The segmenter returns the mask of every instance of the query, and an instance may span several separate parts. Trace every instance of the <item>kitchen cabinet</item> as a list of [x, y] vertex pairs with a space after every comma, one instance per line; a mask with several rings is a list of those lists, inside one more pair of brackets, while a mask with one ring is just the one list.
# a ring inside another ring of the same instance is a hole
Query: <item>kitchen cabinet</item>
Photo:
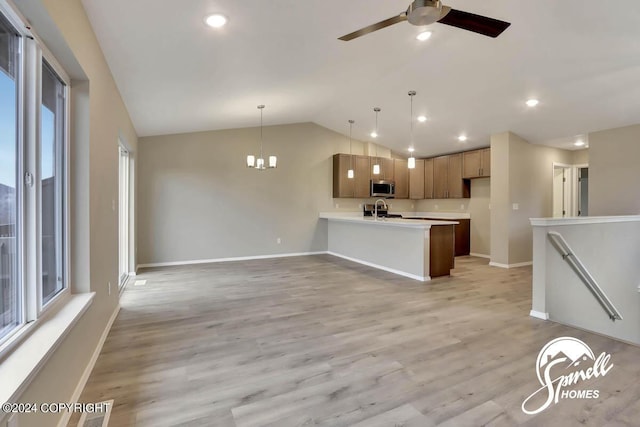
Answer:
[[349, 179], [347, 175], [351, 165], [352, 156], [347, 154], [335, 154], [333, 157], [333, 198], [354, 198], [354, 189], [355, 179]]
[[[393, 159], [388, 158], [374, 157], [370, 157], [371, 171], [371, 179], [376, 180], [394, 180], [394, 174]], [[373, 172], [373, 166], [377, 163], [380, 167], [380, 173], [376, 175]]]
[[354, 198], [370, 198], [370, 189], [371, 169], [372, 165], [370, 161], [370, 156], [354, 155]]
[[437, 199], [458, 198], [470, 198], [470, 186], [468, 181], [463, 180], [462, 173], [462, 153], [460, 153], [433, 158], [434, 177], [433, 182], [433, 198]]
[[463, 157], [463, 178], [468, 179], [482, 177], [490, 177], [490, 147], [485, 149], [475, 150], [462, 153]]
[[405, 199], [409, 198], [409, 174], [408, 163], [406, 159], [393, 159], [393, 165], [395, 185], [395, 199]]
[[[377, 157], [372, 157], [361, 155], [352, 155], [339, 153], [333, 155], [333, 198], [370, 198], [370, 180], [387, 180], [396, 181], [396, 198], [408, 198], [408, 179], [407, 160]], [[373, 175], [372, 168], [376, 161], [381, 167], [381, 173], [377, 175]], [[347, 176], [349, 168], [354, 169], [354, 178], [350, 179]]]
[[431, 157], [430, 159], [424, 159], [424, 199], [433, 199], [433, 195], [434, 185], [433, 181], [434, 177], [434, 161]]
[[415, 169], [409, 169], [409, 198], [414, 200], [423, 199], [425, 198], [425, 178], [424, 180], [425, 172], [425, 159], [416, 159]]

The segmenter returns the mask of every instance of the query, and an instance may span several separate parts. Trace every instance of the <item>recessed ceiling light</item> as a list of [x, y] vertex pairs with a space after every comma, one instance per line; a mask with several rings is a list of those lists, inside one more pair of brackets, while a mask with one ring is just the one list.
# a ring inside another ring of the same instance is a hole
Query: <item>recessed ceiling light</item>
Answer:
[[371, 132], [370, 136], [373, 138], [377, 138], [378, 136], [378, 134], [374, 131], [372, 132]]
[[419, 33], [416, 37], [416, 39], [420, 41], [425, 41], [429, 39], [431, 37], [432, 33], [429, 31]]
[[461, 142], [465, 142], [467, 140], [467, 136], [465, 135], [460, 135], [458, 138], [459, 141]]
[[425, 116], [418, 116], [417, 119], [419, 122], [425, 122], [427, 121], [427, 117]]
[[538, 105], [539, 104], [539, 100], [535, 99], [530, 99], [526, 101], [526, 105], [530, 107], [534, 107]]
[[580, 147], [585, 145], [585, 142], [581, 140], [579, 140], [575, 142], [574, 145]]
[[407, 150], [412, 153], [416, 150], [412, 147], [411, 147]]
[[221, 14], [214, 14], [207, 16], [205, 19], [205, 23], [209, 26], [215, 28], [219, 28], [225, 25], [228, 21], [227, 17]]

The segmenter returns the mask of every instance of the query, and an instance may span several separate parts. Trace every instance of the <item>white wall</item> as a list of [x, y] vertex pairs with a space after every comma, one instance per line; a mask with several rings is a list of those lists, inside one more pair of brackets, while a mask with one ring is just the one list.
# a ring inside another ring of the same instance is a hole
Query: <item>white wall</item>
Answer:
[[[358, 211], [365, 200], [332, 198], [332, 154], [349, 151], [348, 138], [312, 123], [264, 127], [264, 155], [274, 154], [278, 156], [278, 169], [259, 171], [245, 167], [246, 155], [258, 151], [259, 127], [140, 138], [138, 213], [141, 219], [138, 228], [138, 255], [140, 265], [171, 262], [320, 251], [327, 251], [326, 221], [318, 220], [318, 212], [335, 210]], [[354, 154], [375, 154], [370, 145], [354, 140]], [[413, 210], [409, 200], [392, 200], [393, 209], [397, 211]], [[380, 149], [377, 154], [389, 156], [389, 150]]]

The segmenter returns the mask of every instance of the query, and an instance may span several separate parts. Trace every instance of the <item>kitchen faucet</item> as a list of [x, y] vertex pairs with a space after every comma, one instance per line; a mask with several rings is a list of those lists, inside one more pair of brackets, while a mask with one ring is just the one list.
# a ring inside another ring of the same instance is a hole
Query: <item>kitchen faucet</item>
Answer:
[[377, 222], [378, 216], [378, 202], [382, 202], [385, 210], [389, 210], [388, 209], [386, 202], [382, 199], [379, 199], [375, 201], [374, 208], [374, 220], [376, 220]]

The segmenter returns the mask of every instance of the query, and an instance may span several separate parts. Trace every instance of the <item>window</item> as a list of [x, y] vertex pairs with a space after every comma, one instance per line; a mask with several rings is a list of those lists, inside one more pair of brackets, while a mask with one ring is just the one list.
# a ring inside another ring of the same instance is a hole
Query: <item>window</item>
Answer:
[[18, 219], [18, 166], [19, 162], [18, 141], [18, 104], [19, 46], [20, 38], [17, 33], [7, 20], [0, 16], [0, 341], [21, 324], [21, 305], [20, 281], [18, 275], [18, 241], [16, 237], [19, 229]]
[[67, 146], [68, 88], [66, 75], [46, 49], [33, 35], [17, 29], [24, 27], [11, 11], [0, 10], [0, 353], [9, 345], [11, 340], [24, 325], [38, 319], [68, 288], [66, 280], [66, 230], [67, 176], [66, 158]]
[[40, 144], [39, 150], [40, 154], [41, 222], [42, 284], [42, 301], [44, 305], [64, 289], [64, 275], [62, 258], [63, 248], [63, 214], [62, 203], [64, 199], [63, 184], [63, 160], [65, 135], [65, 85], [44, 60], [42, 66]]

